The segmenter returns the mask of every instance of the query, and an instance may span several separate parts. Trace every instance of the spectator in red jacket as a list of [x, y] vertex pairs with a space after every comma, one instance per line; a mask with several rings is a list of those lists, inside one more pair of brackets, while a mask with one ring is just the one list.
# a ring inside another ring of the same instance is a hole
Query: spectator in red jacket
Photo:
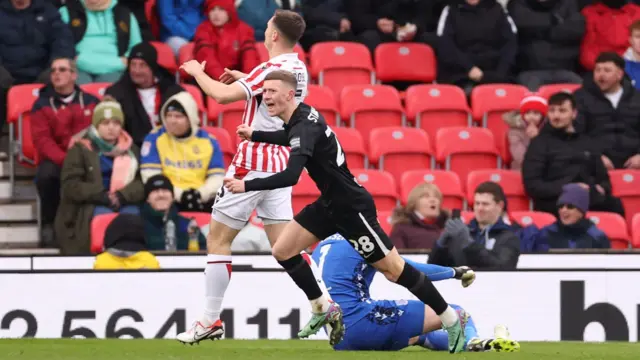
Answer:
[[31, 125], [33, 140], [39, 160], [36, 177], [36, 185], [41, 201], [41, 216], [43, 227], [42, 241], [44, 245], [53, 245], [53, 224], [60, 197], [60, 171], [72, 136], [90, 125], [94, 107], [99, 101], [95, 96], [83, 92], [76, 84], [77, 74], [77, 69], [74, 61], [66, 58], [58, 58], [53, 61], [51, 66], [50, 83], [41, 89], [39, 97], [32, 108], [31, 119]]
[[586, 31], [581, 45], [580, 56], [580, 63], [587, 71], [593, 71], [595, 67], [596, 59], [601, 52], [607, 52], [612, 51], [622, 55], [627, 49], [629, 45], [629, 29], [631, 24], [636, 20], [640, 20], [640, 6], [629, 2], [626, 0], [601, 0], [596, 3], [585, 7], [582, 12], [586, 22]]
[[238, 19], [233, 0], [206, 0], [205, 5], [207, 19], [200, 24], [196, 30], [194, 38], [195, 45], [194, 52], [195, 59], [200, 62], [206, 61], [205, 72], [211, 77], [216, 79], [223, 74], [225, 68], [239, 70], [248, 74], [252, 69], [260, 64], [259, 56], [255, 46], [254, 30], [247, 24]]

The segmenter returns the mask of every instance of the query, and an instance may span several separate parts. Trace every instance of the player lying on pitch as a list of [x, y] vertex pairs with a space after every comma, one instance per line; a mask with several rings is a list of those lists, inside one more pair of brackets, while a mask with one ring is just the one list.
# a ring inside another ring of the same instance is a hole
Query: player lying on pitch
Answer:
[[[334, 346], [334, 350], [399, 350], [412, 345], [418, 345], [433, 350], [448, 350], [448, 336], [445, 330], [440, 330], [441, 324], [434, 311], [420, 301], [410, 300], [374, 300], [370, 298], [369, 289], [377, 270], [366, 263], [341, 235], [336, 234], [321, 242], [312, 255], [312, 260], [317, 266], [319, 274], [332, 299], [340, 305], [344, 313], [344, 324], [347, 330], [343, 341]], [[465, 351], [519, 351], [519, 344], [515, 341], [511, 340], [505, 327], [497, 326], [493, 339], [480, 339], [472, 318], [460, 306], [452, 305], [466, 321], [465, 332]], [[435, 265], [417, 263], [405, 258], [407, 262], [426, 275], [433, 281], [437, 281], [454, 278], [462, 280], [462, 286], [467, 287], [475, 280], [475, 273], [467, 267], [452, 268]]]
[[317, 110], [303, 103], [297, 104], [295, 98], [297, 83], [295, 75], [287, 71], [273, 71], [264, 78], [262, 100], [270, 116], [277, 116], [284, 121], [284, 129], [276, 132], [254, 131], [250, 126], [242, 125], [238, 126], [238, 135], [242, 138], [260, 142], [282, 145], [290, 145], [291, 151], [286, 169], [268, 177], [246, 180], [230, 177], [224, 178], [224, 185], [232, 194], [289, 187], [296, 184], [305, 168], [322, 194], [315, 202], [307, 206], [290, 221], [278, 237], [272, 251], [274, 256], [300, 289], [304, 291], [312, 306], [312, 317], [299, 333], [299, 337], [305, 338], [316, 333], [325, 325], [332, 325], [329, 335], [330, 345], [337, 345], [344, 336], [343, 315], [339, 305], [331, 301], [328, 295], [323, 293], [310, 266], [300, 254], [302, 250], [336, 233], [343, 235], [360, 255], [390, 280], [408, 289], [421, 301], [435, 311], [447, 332], [450, 353], [464, 351], [464, 326], [458, 313], [446, 302], [430, 280], [421, 272], [403, 260], [378, 222], [375, 204], [370, 193], [358, 183], [348, 168], [344, 154], [337, 138], [322, 116]]

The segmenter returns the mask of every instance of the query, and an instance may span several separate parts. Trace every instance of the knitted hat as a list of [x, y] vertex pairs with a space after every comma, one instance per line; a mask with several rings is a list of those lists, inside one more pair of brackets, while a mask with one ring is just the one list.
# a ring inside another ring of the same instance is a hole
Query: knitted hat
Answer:
[[158, 54], [156, 49], [151, 43], [147, 42], [143, 42], [138, 44], [131, 49], [129, 57], [129, 62], [133, 59], [141, 59], [151, 68], [153, 73], [156, 74], [159, 68], [158, 59]]
[[589, 210], [589, 191], [577, 184], [568, 184], [563, 186], [563, 190], [562, 193], [558, 199], [557, 204], [558, 206], [565, 205], [573, 205], [582, 212], [585, 213]]
[[144, 188], [145, 192], [145, 198], [148, 198], [149, 194], [154, 191], [160, 189], [164, 189], [168, 190], [173, 194], [174, 189], [172, 184], [170, 180], [165, 176], [161, 174], [153, 176], [149, 178], [145, 184]]
[[523, 99], [520, 104], [520, 114], [523, 115], [529, 111], [536, 111], [541, 113], [544, 118], [547, 114], [548, 106], [547, 100], [543, 97], [535, 93], [528, 93]]
[[180, 102], [174, 99], [175, 100], [172, 100], [166, 105], [165, 110], [165, 114], [170, 111], [174, 111], [179, 112], [185, 115], [187, 115], [186, 111], [183, 106]]
[[118, 214], [106, 228], [104, 239], [104, 245], [105, 249], [113, 248], [126, 251], [140, 251], [145, 250], [145, 240], [144, 225], [142, 219], [139, 215], [131, 214]]
[[103, 121], [109, 119], [113, 119], [118, 120], [123, 127], [125, 118], [120, 104], [116, 101], [112, 100], [102, 100], [94, 109], [92, 119], [92, 125], [96, 127]]

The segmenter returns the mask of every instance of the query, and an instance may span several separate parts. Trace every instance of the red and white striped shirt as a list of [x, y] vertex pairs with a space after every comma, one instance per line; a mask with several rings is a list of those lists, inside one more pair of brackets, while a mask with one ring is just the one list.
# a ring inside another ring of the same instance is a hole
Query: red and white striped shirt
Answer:
[[[297, 53], [289, 53], [275, 57], [253, 69], [247, 77], [238, 81], [246, 92], [247, 99], [242, 122], [255, 130], [266, 131], [273, 131], [282, 130], [284, 123], [279, 117], [269, 117], [266, 106], [262, 101], [262, 88], [264, 78], [271, 72], [277, 70], [286, 70], [295, 74], [298, 82], [296, 93], [296, 103], [303, 102], [307, 95], [308, 75], [307, 68], [303, 61], [299, 60]], [[237, 168], [265, 172], [279, 172], [285, 169], [289, 158], [289, 147], [243, 140], [238, 146], [237, 151], [231, 163]]]

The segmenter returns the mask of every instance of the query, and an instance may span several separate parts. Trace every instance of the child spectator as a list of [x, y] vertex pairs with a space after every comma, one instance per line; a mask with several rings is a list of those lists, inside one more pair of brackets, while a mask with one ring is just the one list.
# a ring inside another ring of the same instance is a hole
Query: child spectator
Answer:
[[633, 84], [636, 89], [640, 90], [640, 20], [636, 20], [630, 27], [629, 31], [630, 35], [630, 39], [629, 41], [631, 46], [628, 48], [624, 55], [625, 61], [625, 71], [631, 79]]
[[120, 105], [107, 96], [94, 110], [91, 127], [78, 134], [64, 161], [61, 173], [61, 199], [55, 221], [56, 238], [64, 254], [74, 254], [89, 252], [90, 224], [93, 217], [97, 215], [116, 212], [139, 214], [139, 209], [136, 205], [143, 200], [144, 192], [138, 169], [139, 154], [129, 135], [122, 129], [124, 118]]
[[544, 118], [546, 117], [548, 105], [546, 99], [536, 94], [528, 94], [521, 102], [519, 111], [508, 112], [503, 115], [503, 119], [509, 126], [508, 138], [510, 151], [512, 157], [511, 170], [521, 170], [524, 155], [531, 139], [537, 136], [544, 123]]
[[193, 39], [197, 26], [204, 20], [203, 11], [204, 0], [158, 0], [156, 4], [160, 23], [160, 40], [168, 44], [177, 56], [181, 48]]
[[140, 28], [135, 17], [127, 7], [118, 4], [118, 0], [70, 0], [59, 10], [63, 21], [69, 24], [76, 44], [78, 75], [78, 83], [83, 84], [95, 82], [116, 82], [127, 67], [127, 57], [129, 52], [134, 46], [142, 41]]
[[[206, 249], [206, 238], [200, 231], [197, 224], [191, 224], [190, 220], [179, 214], [178, 209], [174, 200], [174, 189], [170, 180], [162, 174], [155, 175], [148, 179], [145, 185], [145, 192], [146, 202], [142, 207], [141, 213], [144, 221], [144, 231], [146, 240], [147, 248], [151, 250], [190, 250], [197, 251]], [[191, 232], [194, 232], [197, 243], [191, 245], [189, 237]]]
[[205, 11], [208, 18], [200, 24], [196, 30], [194, 42], [195, 42], [194, 55], [195, 59], [200, 62], [206, 61], [205, 71], [210, 77], [217, 79], [223, 74], [225, 68], [237, 70], [247, 73], [260, 64], [259, 56], [255, 46], [254, 30], [248, 25], [239, 19], [232, 0], [205, 0]]
[[175, 198], [181, 211], [210, 211], [216, 194], [222, 184], [224, 171], [223, 156], [218, 143], [212, 136], [198, 126], [200, 120], [196, 103], [192, 96], [187, 92], [180, 92], [170, 98], [161, 108], [160, 115], [163, 126], [154, 130], [146, 137], [141, 150], [142, 159], [141, 172], [144, 183], [148, 182], [153, 175], [164, 174], [173, 184]]

